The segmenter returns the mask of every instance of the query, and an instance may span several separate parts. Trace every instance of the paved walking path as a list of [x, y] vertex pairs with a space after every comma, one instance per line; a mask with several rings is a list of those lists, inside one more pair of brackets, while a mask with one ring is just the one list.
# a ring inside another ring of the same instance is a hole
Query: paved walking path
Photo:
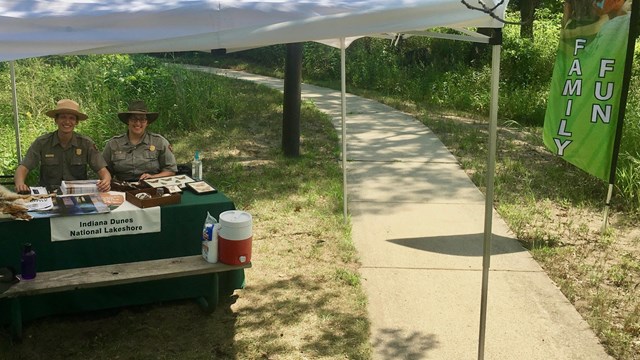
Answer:
[[[451, 154], [429, 129], [412, 117], [377, 102], [347, 94], [348, 205], [352, 223], [352, 237], [360, 257], [362, 279], [368, 298], [374, 359], [435, 359], [450, 360], [478, 358], [484, 217], [484, 196], [473, 184]], [[492, 249], [484, 358], [497, 360], [524, 359], [557, 360], [569, 359], [592, 360], [610, 359], [587, 324], [529, 254], [515, 239], [501, 218], [494, 212]], [[330, 115], [337, 130], [341, 135], [341, 104], [339, 91], [303, 84], [302, 96]], [[259, 83], [282, 90], [283, 80], [228, 70], [194, 67], [201, 70]]]

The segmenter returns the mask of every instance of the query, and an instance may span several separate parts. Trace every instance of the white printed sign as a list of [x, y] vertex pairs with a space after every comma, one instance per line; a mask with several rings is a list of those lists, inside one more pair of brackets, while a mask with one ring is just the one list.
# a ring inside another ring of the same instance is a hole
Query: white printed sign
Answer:
[[125, 235], [157, 232], [161, 232], [161, 210], [158, 206], [149, 208], [141, 209], [131, 205], [130, 207], [122, 206], [109, 213], [88, 215], [56, 217], [50, 219], [51, 229], [51, 241], [57, 241], [104, 237]]

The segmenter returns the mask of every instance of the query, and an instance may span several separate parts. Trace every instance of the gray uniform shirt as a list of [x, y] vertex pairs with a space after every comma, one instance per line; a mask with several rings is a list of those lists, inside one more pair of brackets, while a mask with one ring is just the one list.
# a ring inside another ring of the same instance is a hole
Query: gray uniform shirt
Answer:
[[73, 132], [69, 147], [65, 150], [62, 146], [57, 135], [57, 130], [39, 137], [32, 143], [20, 164], [24, 166], [31, 171], [40, 165], [40, 176], [39, 185], [48, 187], [59, 186], [62, 180], [87, 180], [87, 165], [89, 165], [96, 173], [107, 165], [104, 159], [101, 155], [92, 139], [86, 136]]
[[165, 138], [158, 134], [145, 132], [141, 142], [136, 145], [131, 144], [126, 133], [112, 138], [108, 141], [103, 151], [103, 156], [107, 163], [107, 166], [113, 177], [119, 180], [126, 181], [137, 181], [143, 173], [156, 174], [163, 171], [168, 171], [177, 172], [177, 165], [176, 160], [169, 143]]

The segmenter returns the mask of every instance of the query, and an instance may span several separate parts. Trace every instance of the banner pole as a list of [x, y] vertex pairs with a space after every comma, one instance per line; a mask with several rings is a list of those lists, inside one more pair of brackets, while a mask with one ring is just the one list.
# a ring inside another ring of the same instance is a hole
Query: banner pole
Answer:
[[603, 224], [600, 233], [604, 233], [608, 226], [608, 218], [613, 189], [615, 182], [616, 171], [623, 126], [630, 82], [632, 69], [632, 65], [634, 56], [635, 44], [640, 28], [639, 22], [640, 0], [636, 0], [632, 2], [631, 15], [629, 21], [629, 30], [622, 86], [616, 131], [613, 148], [611, 165], [609, 177], [609, 185], [607, 197], [605, 203]]
[[608, 186], [608, 190], [606, 199], [605, 204], [605, 206], [603, 218], [603, 224], [601, 228], [601, 234], [604, 234], [608, 226], [608, 215], [610, 207], [610, 203], [612, 195], [613, 188], [613, 184], [611, 182]]

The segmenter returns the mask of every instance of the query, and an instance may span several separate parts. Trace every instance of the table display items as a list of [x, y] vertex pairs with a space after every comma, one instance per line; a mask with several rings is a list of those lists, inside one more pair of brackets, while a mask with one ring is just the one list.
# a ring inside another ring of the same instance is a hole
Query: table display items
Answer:
[[166, 185], [165, 188], [168, 189], [169, 193], [182, 193], [182, 189], [180, 186], [176, 185]]
[[130, 182], [112, 179], [111, 184], [111, 190], [121, 192], [136, 190], [148, 187], [150, 186], [143, 182]]
[[104, 192], [99, 194], [100, 197], [105, 205], [109, 207], [112, 210], [116, 208], [124, 203], [125, 198], [124, 194], [111, 193], [107, 192]]
[[240, 265], [245, 264], [251, 261], [252, 239], [252, 216], [247, 212], [235, 210], [230, 210], [221, 213], [219, 217], [220, 228], [218, 234], [218, 257], [220, 262], [231, 265]]
[[52, 209], [54, 205], [52, 198], [53, 195], [49, 195], [47, 191], [46, 187], [41, 187], [32, 186], [30, 189], [31, 194], [35, 196], [27, 203], [25, 205], [29, 211], [43, 211]]
[[200, 194], [217, 193], [218, 191], [216, 188], [204, 181], [195, 181], [197, 182], [187, 183], [187, 187], [195, 193]]
[[192, 162], [192, 178], [198, 181], [203, 180], [202, 166], [202, 162], [199, 155], [199, 151], [195, 151], [194, 158]]
[[208, 211], [203, 228], [202, 235], [202, 255], [205, 260], [210, 263], [218, 263], [218, 233], [220, 225], [215, 218]]
[[89, 194], [98, 193], [99, 191], [97, 186], [98, 180], [72, 180], [68, 181], [62, 180], [60, 188], [62, 194]]
[[53, 207], [46, 209], [37, 209], [29, 211], [29, 215], [33, 218], [45, 218], [71, 216], [106, 213], [110, 212], [110, 208], [103, 200], [101, 193], [90, 193], [88, 194], [76, 194], [58, 195], [52, 198]]
[[126, 192], [126, 200], [139, 208], [145, 208], [170, 204], [181, 203], [181, 195], [178, 193], [170, 193], [167, 188], [163, 188], [160, 193], [157, 188], [147, 188], [145, 189], [135, 190]]
[[21, 257], [21, 278], [24, 280], [30, 280], [36, 278], [36, 254], [32, 247], [32, 243], [26, 243], [23, 245], [23, 249]]
[[146, 179], [142, 181], [149, 186], [154, 188], [163, 187], [175, 187], [184, 188], [188, 182], [189, 183], [194, 182], [194, 179], [186, 175], [173, 175], [175, 176], [162, 177], [160, 178]]

